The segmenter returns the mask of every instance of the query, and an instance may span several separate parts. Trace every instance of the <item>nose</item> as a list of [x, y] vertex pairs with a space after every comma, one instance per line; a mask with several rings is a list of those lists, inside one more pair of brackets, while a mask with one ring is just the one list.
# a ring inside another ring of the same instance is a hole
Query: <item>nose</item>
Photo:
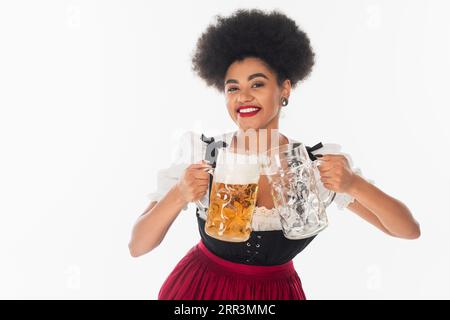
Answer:
[[242, 89], [239, 94], [238, 97], [238, 102], [241, 103], [246, 103], [252, 101], [254, 99], [252, 95], [246, 90], [248, 89]]

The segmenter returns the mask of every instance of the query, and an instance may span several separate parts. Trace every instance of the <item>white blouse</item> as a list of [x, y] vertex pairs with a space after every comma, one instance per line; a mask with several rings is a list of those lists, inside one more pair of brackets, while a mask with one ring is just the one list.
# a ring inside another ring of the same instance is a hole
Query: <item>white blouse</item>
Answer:
[[[190, 164], [198, 162], [204, 158], [207, 144], [200, 140], [201, 134], [190, 131], [183, 134], [180, 139], [176, 149], [175, 158], [169, 167], [162, 169], [157, 172], [157, 186], [154, 192], [147, 194], [147, 197], [152, 201], [159, 201], [172, 187], [179, 179], [185, 170]], [[256, 206], [252, 221], [252, 229], [258, 231], [281, 230], [281, 225], [278, 211], [274, 208], [270, 210], [263, 206]], [[350, 155], [342, 152], [340, 144], [324, 143], [322, 148], [312, 151], [313, 154], [340, 154], [346, 157], [353, 172], [364, 178], [360, 168], [355, 168]], [[354, 201], [353, 197], [344, 193], [337, 193], [333, 200], [339, 210], [344, 210], [350, 203]], [[323, 185], [320, 179], [320, 173], [318, 169], [314, 170], [320, 197], [325, 198], [329, 191]], [[229, 145], [235, 132], [230, 132], [214, 137], [215, 141], [223, 140]], [[200, 218], [206, 219], [205, 213], [199, 209]], [[204, 204], [207, 200], [207, 195], [201, 200]], [[287, 138], [290, 143], [299, 141]], [[365, 178], [370, 183], [375, 184], [373, 180]], [[188, 206], [182, 209], [187, 210]]]

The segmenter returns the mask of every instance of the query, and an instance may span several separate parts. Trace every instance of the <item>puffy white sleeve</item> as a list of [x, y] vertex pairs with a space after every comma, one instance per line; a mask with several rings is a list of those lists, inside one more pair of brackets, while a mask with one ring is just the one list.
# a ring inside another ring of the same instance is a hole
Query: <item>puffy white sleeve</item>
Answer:
[[[350, 155], [341, 151], [341, 145], [337, 144], [330, 143], [326, 143], [320, 148], [311, 152], [315, 155], [318, 154], [339, 154], [345, 156], [349, 163], [350, 167], [354, 173], [362, 177], [371, 184], [375, 184], [374, 180], [370, 179], [364, 177], [360, 168], [354, 166], [353, 160]], [[339, 210], [344, 210], [348, 205], [354, 201], [353, 197], [347, 194], [343, 193], [337, 193], [332, 202], [335, 203]], [[320, 173], [317, 168], [315, 171], [316, 180], [318, 184], [319, 194], [322, 200], [327, 196], [329, 190], [325, 188], [320, 178]]]
[[[200, 139], [200, 135], [190, 131], [184, 133], [179, 140], [175, 148], [172, 158], [173, 159], [169, 167], [158, 170], [156, 181], [156, 189], [152, 192], [147, 194], [147, 198], [151, 201], [158, 201], [178, 182], [186, 168], [191, 164], [201, 160], [203, 154], [204, 148]], [[182, 210], [187, 210], [188, 206], [186, 205]]]

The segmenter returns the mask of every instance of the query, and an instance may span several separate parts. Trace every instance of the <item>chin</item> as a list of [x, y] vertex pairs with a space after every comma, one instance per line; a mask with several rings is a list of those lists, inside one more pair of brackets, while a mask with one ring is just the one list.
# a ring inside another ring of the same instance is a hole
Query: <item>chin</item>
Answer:
[[257, 130], [265, 127], [263, 123], [260, 121], [242, 121], [239, 123], [237, 123], [238, 127], [244, 130], [252, 129]]
[[256, 125], [246, 125], [244, 126], [239, 126], [239, 130], [240, 129], [244, 131], [249, 130], [254, 130], [256, 131], [264, 127]]

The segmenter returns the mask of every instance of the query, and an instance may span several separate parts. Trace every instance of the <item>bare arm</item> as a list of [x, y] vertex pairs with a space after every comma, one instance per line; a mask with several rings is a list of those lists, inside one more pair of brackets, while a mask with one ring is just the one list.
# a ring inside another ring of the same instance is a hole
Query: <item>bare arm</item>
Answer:
[[375, 214], [374, 214], [369, 210], [366, 207], [362, 206], [356, 199], [346, 207], [346, 208], [355, 213], [360, 217], [376, 227], [380, 230], [389, 235], [392, 235], [389, 231], [379, 220]]
[[133, 228], [131, 239], [128, 245], [130, 253], [133, 257], [137, 257], [149, 252], [158, 246], [162, 241], [173, 222], [178, 216], [180, 212], [188, 203], [202, 198], [206, 192], [208, 187], [209, 177], [208, 173], [203, 170], [207, 167], [203, 164], [193, 164], [187, 168], [181, 178], [167, 193], [159, 202], [153, 201], [138, 219]]
[[175, 185], [159, 202], [153, 201], [142, 215], [138, 219], [133, 228], [132, 235], [129, 245], [130, 254], [134, 257], [137, 257], [149, 252], [158, 246], [162, 241], [173, 222], [187, 203], [180, 197], [178, 188]]
[[420, 235], [420, 227], [418, 223], [414, 218], [406, 205], [385, 193], [359, 176], [355, 175], [353, 184], [348, 193], [356, 199], [354, 205], [350, 204], [348, 208], [359, 215], [366, 220], [392, 236], [408, 239], [417, 239]]

